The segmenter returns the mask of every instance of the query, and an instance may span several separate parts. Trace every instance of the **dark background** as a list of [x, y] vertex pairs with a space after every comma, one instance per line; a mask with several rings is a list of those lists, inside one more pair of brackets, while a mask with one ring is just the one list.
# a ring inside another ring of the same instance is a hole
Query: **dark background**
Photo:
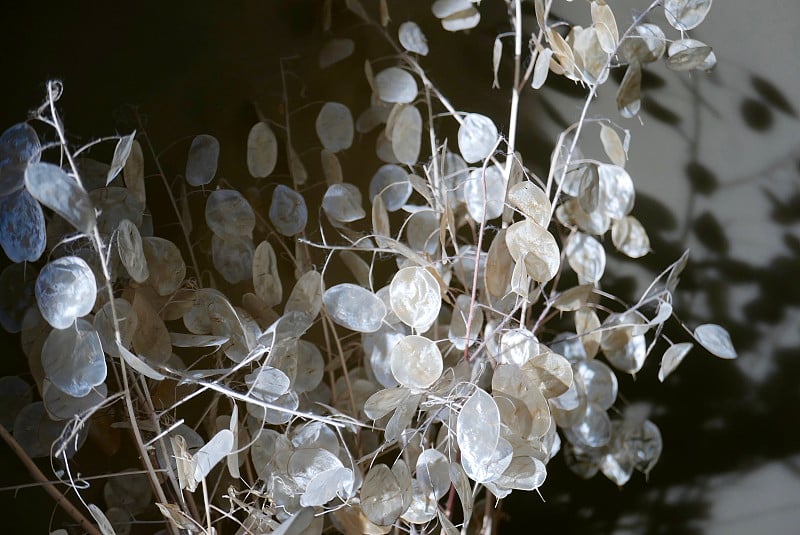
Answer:
[[[741, 59], [728, 54], [723, 46], [712, 41], [720, 61], [716, 74], [684, 76], [657, 69], [646, 78], [645, 127], [636, 131], [630, 167], [681, 185], [682, 198], [664, 198], [643, 179], [634, 214], [646, 224], [655, 253], [643, 259], [651, 278], [691, 245], [694, 259], [683, 278], [675, 308], [689, 326], [711, 321], [727, 327], [741, 356], [738, 363], [723, 362], [697, 349], [663, 385], [657, 382], [658, 358], [652, 358], [636, 379], [621, 379], [622, 403], [644, 403], [664, 435], [664, 454], [647, 482], [639, 473], [621, 490], [601, 476], [584, 482], [568, 471], [559, 457], [551, 463], [542, 495], [517, 493], [502, 506], [508, 518], [500, 533], [558, 530], [562, 533], [793, 533], [800, 518], [798, 404], [800, 400], [797, 308], [800, 303], [798, 224], [800, 220], [800, 150], [785, 132], [799, 133], [796, 111], [798, 88], [771, 76], [765, 66], [730, 67]], [[200, 132], [214, 134], [222, 144], [220, 173], [234, 183], [244, 178], [245, 138], [259, 108], [279, 120], [282, 100], [280, 58], [287, 58], [287, 90], [295, 107], [325, 99], [342, 101], [359, 111], [369, 96], [362, 69], [364, 58], [378, 55], [380, 39], [336, 5], [333, 34], [355, 38], [358, 51], [329, 74], [314, 67], [322, 38], [319, 1], [236, 2], [21, 2], [6, 6], [0, 24], [0, 64], [3, 76], [0, 130], [20, 121], [42, 101], [47, 79], [62, 79], [66, 91], [59, 105], [72, 142], [81, 143], [100, 135], [131, 132], [135, 110], [144, 117], [147, 131], [162, 156], [168, 174], [182, 174], [189, 139]], [[469, 35], [452, 35], [436, 29], [425, 3], [390, 2], [394, 24], [412, 17], [426, 28], [433, 53], [422, 65], [458, 108], [505, 118], [508, 95], [491, 91], [491, 45], [497, 32], [507, 30], [502, 4], [484, 0], [482, 24]], [[528, 161], [546, 161], [558, 122], [575, 120], [582, 92], [563, 82], [556, 89], [524, 97], [519, 146]], [[696, 149], [703, 139], [729, 139], [725, 126], [748, 132], [759, 141], [741, 154], [742, 162], [759, 158], [760, 149], [780, 141], [788, 147], [781, 158], [767, 159], [760, 173], [751, 173], [741, 197], [729, 194], [742, 178], [719, 172], [713, 158]], [[3, 522], [37, 534], [60, 524], [61, 514], [43, 492], [33, 489], [0, 492]], [[607, 275], [606, 289], [633, 300], [644, 287], [641, 273], [622, 260]], [[758, 226], [778, 246], [751, 258], [742, 253], [738, 242], [757, 238], [741, 236], [737, 218]], [[25, 471], [3, 445], [1, 487], [27, 483]], [[657, 140], [673, 137], [687, 139], [685, 152], [659, 162], [657, 146], [648, 147], [650, 131]], [[14, 373], [20, 364], [15, 338], [7, 336], [0, 374]], [[353, 150], [342, 157], [345, 172], [354, 174], [376, 162]], [[173, 222], [159, 211], [158, 198], [151, 196], [155, 227], [169, 234]], [[799, 18], [797, 8], [785, 2], [765, 2], [762, 10], [774, 17], [777, 9]], [[798, 67], [790, 46], [773, 53], [790, 70]], [[297, 147], [307, 161], [317, 161], [313, 142]], [[297, 115], [299, 133], [313, 121], [314, 110]], [[783, 37], [760, 34], [752, 45], [766, 47]], [[677, 341], [688, 341], [678, 328], [666, 333]], [[703, 98], [672, 98], [683, 90]], [[715, 100], [714, 95], [726, 90], [726, 100]], [[726, 120], [702, 120], [715, 113]], [[731, 3], [711, 9], [736, 9]]]

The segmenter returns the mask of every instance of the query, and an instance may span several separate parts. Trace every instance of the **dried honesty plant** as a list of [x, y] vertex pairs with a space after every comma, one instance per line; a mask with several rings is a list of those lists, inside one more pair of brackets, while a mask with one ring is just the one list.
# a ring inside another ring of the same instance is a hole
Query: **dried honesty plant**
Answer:
[[[634, 180], [626, 169], [631, 134], [612, 119], [589, 119], [588, 109], [613, 68], [625, 70], [616, 98], [621, 116], [630, 118], [639, 112], [642, 68], [661, 59], [674, 71], [711, 69], [716, 59], [708, 46], [686, 36], [707, 14], [711, 0], [654, 0], [626, 30], [604, 0], [587, 1], [583, 26], [551, 18], [552, 0], [534, 0], [535, 21], [524, 27], [521, 0], [506, 0], [511, 32], [496, 38], [493, 52], [495, 79], [512, 40], [509, 116], [501, 119], [457, 109], [436, 86], [422, 64], [430, 46], [420, 24], [410, 20], [393, 26], [384, 0], [376, 18], [356, 0], [345, 0], [346, 7], [382, 36], [395, 53], [364, 65], [371, 97], [355, 114], [343, 103], [327, 102], [314, 108], [316, 140], [290, 136], [289, 96], [284, 97], [285, 125], [261, 116], [247, 135], [246, 164], [252, 186], [238, 187], [218, 175], [221, 142], [205, 133], [191, 139], [181, 188], [172, 188], [143, 129], [118, 138], [110, 164], [90, 160], [83, 154], [106, 138], [76, 149], [68, 142], [56, 105], [63, 87], [50, 81], [45, 101], [30, 121], [11, 126], [0, 137], [0, 243], [11, 264], [0, 273], [0, 319], [5, 330], [20, 335], [32, 383], [19, 377], [0, 378], [3, 436], [24, 458], [48, 457], [79, 500], [88, 481], [77, 481], [70, 465], [91, 431], [111, 456], [122, 440], [132, 440], [140, 466], [105, 478], [103, 507], [85, 503], [91, 520], [73, 506], [69, 511], [90, 533], [129, 533], [133, 519], [158, 519], [169, 533], [322, 533], [469, 532], [471, 519], [491, 528], [493, 504], [516, 490], [533, 491], [545, 484], [548, 463], [561, 451], [570, 469], [587, 479], [600, 472], [618, 485], [653, 469], [663, 446], [656, 422], [626, 412], [618, 397], [618, 374], [637, 374], [657, 347], [665, 345], [658, 379], [666, 380], [696, 343], [722, 359], [737, 357], [728, 333], [719, 325], [684, 326], [693, 342], [672, 342], [661, 331], [674, 316], [672, 297], [689, 254], [667, 266], [632, 305], [601, 290], [608, 254], [638, 259], [651, 251], [647, 231], [631, 213], [635, 203]], [[540, 90], [554, 76], [564, 76], [588, 91], [580, 115], [558, 136], [546, 177], [536, 177], [515, 146], [521, 93]], [[183, 232], [183, 242], [156, 235], [148, 207], [145, 152], [151, 153]], [[445, 31], [461, 31], [480, 24], [481, 5], [467, 0], [435, 0], [430, 9]], [[359, 44], [338, 36], [320, 49], [319, 68], [334, 70]], [[377, 162], [344, 171], [341, 159], [356, 144], [373, 143]], [[585, 138], [598, 134], [606, 159], [589, 159], [580, 150]], [[323, 178], [308, 172], [309, 146], [319, 151]], [[456, 127], [457, 138], [448, 142], [440, 129]], [[485, 510], [474, 508], [485, 488]], [[56, 142], [41, 144], [40, 129]]]

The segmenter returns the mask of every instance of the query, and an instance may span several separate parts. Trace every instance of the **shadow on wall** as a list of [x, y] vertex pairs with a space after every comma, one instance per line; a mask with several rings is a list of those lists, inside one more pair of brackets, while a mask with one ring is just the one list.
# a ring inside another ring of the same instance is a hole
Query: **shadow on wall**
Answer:
[[[601, 477], [582, 482], [561, 463], [551, 463], [547, 484], [541, 489], [545, 504], [535, 496], [513, 495], [506, 501], [507, 526], [522, 529], [534, 516], [540, 525], [558, 527], [561, 532], [605, 534], [706, 533], [714, 524], [720, 479], [731, 483], [758, 467], [772, 463], [783, 468], [789, 478], [799, 479], [793, 458], [800, 452], [800, 434], [791, 429], [799, 402], [800, 352], [796, 311], [800, 303], [800, 237], [800, 144], [780, 159], [745, 177], [720, 177], [715, 170], [705, 165], [698, 150], [703, 113], [717, 114], [708, 98], [721, 84], [713, 74], [684, 82], [695, 96], [688, 126], [684, 115], [660, 105], [658, 96], [668, 83], [657, 74], [647, 71], [643, 77], [642, 115], [647, 122], [657, 121], [686, 139], [687, 154], [682, 176], [689, 186], [689, 197], [677, 207], [638, 192], [634, 213], [648, 231], [653, 252], [641, 260], [654, 275], [681, 255], [689, 243], [694, 243], [690, 260], [674, 298], [679, 317], [690, 327], [711, 321], [727, 328], [740, 355], [738, 366], [721, 366], [698, 348], [663, 385], [656, 382], [659, 347], [636, 379], [619, 386], [628, 402], [647, 403], [664, 436], [664, 451], [648, 482], [640, 477], [618, 490]], [[732, 253], [732, 242], [742, 238], [707, 208], [730, 188], [748, 187], [748, 195], [761, 196], [769, 208], [762, 216], [756, 209], [741, 216], [759, 227], [755, 234], [778, 234], [783, 247], [772, 250], [770, 258], [753, 258], [751, 263]], [[779, 119], [798, 127], [798, 113], [782, 89], [753, 70], [741, 87], [726, 87], [739, 95], [738, 119], [754, 133], [768, 138]], [[635, 277], [609, 275], [605, 289], [617, 295], [634, 296], [642, 288]], [[664, 333], [672, 341], [691, 341], [676, 321]], [[563, 128], [569, 124], [553, 106], [543, 103], [551, 119]], [[575, 87], [558, 86], [564, 95], [575, 95]], [[619, 84], [622, 72], [612, 74]], [[756, 517], [745, 520], [759, 526]], [[774, 497], [781, 489], [769, 489]]]

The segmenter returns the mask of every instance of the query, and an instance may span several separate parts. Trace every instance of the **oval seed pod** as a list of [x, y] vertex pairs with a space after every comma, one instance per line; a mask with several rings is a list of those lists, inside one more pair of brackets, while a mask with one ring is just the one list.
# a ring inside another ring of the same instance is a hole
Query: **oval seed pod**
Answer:
[[441, 298], [439, 285], [436, 279], [427, 269], [417, 266], [402, 268], [394, 275], [390, 287], [390, 301], [392, 310], [402, 322], [423, 333], [431, 326], [438, 316], [441, 305]]
[[342, 183], [338, 184], [331, 184], [326, 191], [322, 201], [322, 208], [333, 223], [349, 223], [364, 218], [366, 214], [361, 205], [362, 200], [360, 191], [355, 185], [347, 183]]
[[395, 118], [391, 133], [392, 150], [398, 161], [407, 165], [415, 165], [419, 157], [421, 145], [422, 123], [422, 116], [416, 106], [411, 105], [403, 106]]
[[401, 167], [395, 164], [383, 164], [373, 176], [370, 183], [369, 192], [371, 202], [378, 194], [382, 197], [385, 207], [388, 212], [393, 212], [399, 210], [408, 200], [413, 190], [412, 186], [408, 178], [408, 173]]
[[506, 194], [506, 181], [501, 169], [495, 165], [490, 165], [484, 170], [480, 168], [472, 171], [464, 185], [464, 196], [469, 214], [475, 222], [487, 221], [502, 216]]
[[71, 177], [58, 166], [47, 163], [39, 162], [28, 166], [25, 171], [25, 186], [30, 194], [38, 201], [58, 214], [68, 223], [84, 234], [89, 234], [95, 229], [97, 222], [94, 207], [86, 190], [79, 185], [75, 178]]
[[94, 274], [85, 260], [76, 256], [68, 256], [59, 258], [45, 265], [42, 269], [37, 278], [35, 289], [36, 298], [39, 309], [44, 319], [56, 329], [66, 329], [78, 318], [90, 313], [95, 303], [97, 288]]
[[223, 238], [213, 233], [211, 242], [212, 248], [212, 261], [215, 268], [229, 284], [235, 284], [252, 278], [252, 271], [254, 251], [254, 244], [249, 236]]
[[418, 91], [417, 83], [415, 79], [411, 74], [404, 70], [396, 67], [390, 67], [378, 73], [374, 78], [375, 84], [375, 88], [381, 100], [392, 103], [408, 103], [413, 101], [417, 97]]
[[247, 146], [247, 164], [249, 172], [254, 178], [263, 178], [269, 176], [273, 171], [277, 162], [278, 148], [276, 136], [268, 124], [264, 122], [258, 122], [251, 129], [248, 135]]
[[33, 262], [39, 259], [45, 250], [46, 242], [46, 228], [44, 216], [41, 206], [26, 190], [20, 189], [17, 191], [0, 197], [0, 244], [7, 257], [13, 262]]
[[250, 237], [255, 227], [255, 214], [252, 207], [242, 194], [235, 190], [218, 189], [212, 192], [207, 199], [205, 209], [205, 219], [212, 232], [222, 238]]
[[682, 32], [690, 30], [702, 23], [711, 8], [712, 0], [666, 0], [664, 3], [664, 13], [669, 24], [674, 28]]
[[180, 287], [186, 277], [186, 265], [177, 246], [170, 241], [159, 237], [150, 236], [142, 238], [142, 247], [150, 275], [145, 283], [155, 289], [158, 294], [162, 296], [170, 295]]
[[284, 185], [278, 185], [273, 192], [272, 201], [269, 210], [269, 217], [271, 222], [278, 232], [285, 236], [291, 237], [303, 231], [307, 222], [308, 214], [306, 204], [302, 195], [298, 192]]
[[498, 134], [497, 127], [491, 119], [481, 114], [472, 113], [465, 116], [458, 130], [458, 144], [461, 155], [466, 162], [471, 163], [481, 161], [490, 155], [494, 149], [498, 138]]
[[594, 238], [586, 234], [578, 232], [572, 236], [567, 245], [565, 250], [569, 264], [578, 276], [580, 284], [589, 283], [597, 283], [601, 278], [605, 270], [606, 258], [605, 250], [600, 242]]
[[414, 335], [409, 335], [400, 340], [393, 348], [390, 355], [391, 370], [393, 375], [402, 386], [414, 389], [424, 389], [429, 387], [441, 376], [443, 369], [443, 362], [441, 353], [433, 341], [425, 337]]
[[549, 226], [552, 207], [547, 195], [542, 188], [530, 181], [522, 181], [512, 186], [508, 192], [508, 202], [525, 216], [544, 228]]
[[28, 123], [18, 123], [5, 130], [0, 137], [0, 196], [6, 196], [23, 188], [25, 170], [28, 165], [40, 162], [41, 145], [35, 130]]
[[150, 275], [143, 249], [142, 240], [139, 230], [129, 219], [123, 219], [120, 223], [117, 229], [117, 242], [119, 255], [123, 265], [132, 279], [138, 283], [142, 283], [148, 279]]
[[348, 107], [343, 104], [336, 102], [327, 102], [322, 107], [317, 117], [315, 125], [317, 135], [325, 149], [333, 153], [335, 153], [348, 148], [352, 145], [354, 133], [354, 128], [352, 115]]
[[556, 275], [560, 265], [560, 252], [553, 236], [547, 230], [530, 220], [525, 220], [512, 224], [507, 230], [505, 236], [506, 244], [511, 255], [517, 263], [524, 262], [528, 274], [534, 281], [542, 283], [549, 281]]
[[220, 149], [219, 141], [214, 136], [202, 134], [195, 137], [192, 142], [188, 154], [185, 175], [187, 182], [191, 185], [196, 187], [205, 185], [211, 182], [216, 174]]
[[386, 313], [386, 308], [382, 300], [373, 293], [363, 287], [348, 283], [343, 283], [327, 289], [323, 295], [323, 301], [327, 310], [334, 322], [349, 329], [360, 332], [373, 332], [378, 330]]
[[650, 252], [650, 243], [649, 238], [642, 224], [634, 217], [628, 215], [614, 222], [611, 228], [612, 234], [612, 241], [614, 245], [618, 250], [631, 258], [639, 258]]
[[259, 244], [254, 253], [253, 257], [252, 270], [253, 284], [255, 293], [264, 303], [268, 307], [272, 307], [278, 304], [282, 301], [283, 293], [282, 283], [278, 269], [276, 254], [273, 248], [269, 242], [264, 241]]
[[428, 54], [429, 50], [427, 39], [419, 26], [415, 23], [411, 21], [406, 21], [399, 26], [398, 31], [398, 37], [401, 44], [407, 51], [419, 54], [424, 56]]
[[43, 344], [41, 358], [46, 377], [55, 386], [67, 395], [79, 398], [88, 395], [92, 389], [105, 381], [107, 370], [100, 338], [90, 323], [79, 318], [65, 329], [53, 329]]

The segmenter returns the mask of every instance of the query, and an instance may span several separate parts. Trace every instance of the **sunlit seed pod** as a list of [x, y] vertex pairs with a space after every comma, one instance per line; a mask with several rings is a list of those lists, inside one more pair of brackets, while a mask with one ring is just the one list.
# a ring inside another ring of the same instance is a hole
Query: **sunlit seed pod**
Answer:
[[540, 345], [535, 335], [530, 331], [526, 329], [510, 329], [502, 333], [500, 340], [500, 347], [499, 362], [505, 364], [513, 364], [517, 366], [521, 366], [531, 358], [540, 353]]
[[602, 84], [607, 80], [609, 70], [605, 68], [610, 54], [604, 50], [598, 36], [597, 28], [593, 26], [585, 28], [574, 26], [571, 31], [569, 36], [572, 46], [577, 69], [583, 81], [590, 84]]
[[658, 374], [659, 381], [663, 382], [677, 367], [682, 361], [693, 347], [693, 344], [689, 343], [678, 343], [670, 346], [663, 354]]
[[142, 238], [142, 247], [150, 275], [144, 283], [151, 287], [161, 296], [169, 295], [176, 291], [184, 282], [186, 275], [186, 265], [177, 246], [172, 242], [163, 238], [152, 236]]
[[215, 268], [229, 284], [234, 284], [251, 279], [254, 250], [252, 239], [248, 236], [223, 238], [213, 233], [211, 242], [212, 248], [212, 260]]
[[20, 189], [14, 192], [0, 197], [0, 244], [8, 259], [14, 262], [33, 262], [39, 259], [44, 251], [46, 244], [46, 229], [44, 215], [40, 205], [25, 189]]
[[584, 416], [588, 402], [585, 387], [582, 380], [579, 375], [574, 375], [574, 379], [572, 384], [566, 392], [560, 396], [548, 400], [553, 418], [560, 428], [570, 428], [578, 424]]
[[90, 323], [79, 318], [75, 323], [64, 329], [54, 329], [48, 336], [42, 349], [42, 364], [47, 377], [53, 385], [68, 395], [75, 397], [87, 396], [92, 389], [105, 381], [107, 369], [101, 343], [98, 334]]
[[188, 153], [185, 174], [186, 179], [189, 184], [196, 187], [202, 186], [211, 182], [216, 175], [220, 149], [219, 141], [212, 135], [202, 134], [195, 137], [192, 142]]
[[442, 19], [467, 9], [472, 6], [470, 0], [436, 0], [431, 7], [432, 12], [437, 18]]
[[615, 347], [603, 348], [603, 352], [610, 364], [621, 371], [632, 374], [638, 372], [644, 364], [646, 356], [646, 343], [644, 335], [635, 335], [630, 337], [627, 343], [619, 347]]
[[285, 236], [293, 236], [303, 231], [307, 222], [308, 214], [306, 204], [302, 195], [298, 192], [283, 185], [278, 185], [273, 192], [272, 200], [269, 210], [269, 219], [278, 232]]
[[94, 208], [87, 192], [78, 183], [74, 178], [70, 176], [59, 167], [48, 163], [40, 162], [28, 165], [25, 171], [25, 187], [32, 197], [61, 216], [65, 221], [84, 234], [89, 234], [95, 229], [97, 222]]
[[348, 283], [343, 283], [327, 289], [323, 295], [324, 304], [333, 321], [342, 326], [358, 332], [373, 332], [379, 329], [386, 312], [386, 308], [382, 300], [373, 293], [363, 287]]
[[17, 123], [4, 131], [0, 137], [0, 196], [6, 196], [23, 188], [25, 170], [28, 165], [39, 162], [41, 153], [41, 145], [36, 131], [27, 123]]
[[625, 436], [624, 423], [617, 420], [612, 423], [612, 438], [610, 442], [602, 451], [602, 455], [598, 460], [599, 467], [603, 474], [610, 480], [619, 486], [626, 484], [630, 479], [635, 468], [635, 460], [633, 454], [628, 448], [625, 442]]
[[560, 252], [553, 236], [544, 228], [532, 221], [527, 219], [513, 224], [507, 229], [505, 239], [509, 252], [517, 263], [525, 261], [525, 256], [529, 255], [540, 262], [526, 264], [528, 274], [534, 281], [543, 283], [552, 279], [556, 274], [560, 265]]
[[255, 293], [264, 303], [268, 307], [272, 307], [280, 303], [283, 297], [283, 289], [279, 271], [278, 272], [277, 257], [271, 244], [265, 240], [258, 245], [253, 255], [252, 270], [253, 284]]
[[579, 185], [577, 198], [580, 206], [584, 211], [591, 214], [597, 210], [599, 203], [599, 176], [596, 165], [591, 165], [586, 166], [586, 171], [582, 173]]
[[551, 351], [545, 351], [534, 356], [530, 359], [522, 366], [522, 370], [530, 377], [534, 379], [533, 383], [539, 388], [545, 398], [549, 399], [557, 397], [561, 395], [567, 391], [573, 382], [573, 371], [569, 361], [564, 357]]
[[614, 164], [619, 166], [624, 167], [627, 160], [627, 152], [619, 135], [615, 129], [602, 122], [600, 137], [604, 150]]
[[458, 131], [458, 144], [461, 155], [467, 163], [472, 163], [484, 160], [493, 152], [498, 139], [498, 134], [497, 127], [491, 119], [483, 115], [473, 113], [465, 115]]
[[625, 216], [625, 217], [615, 221], [611, 228], [612, 234], [612, 242], [617, 249], [631, 258], [639, 258], [650, 252], [650, 243], [649, 238], [642, 224], [634, 216]]
[[121, 262], [132, 279], [138, 283], [144, 283], [150, 276], [146, 258], [143, 251], [142, 239], [138, 229], [129, 219], [123, 219], [120, 223], [117, 229], [117, 240], [118, 250]]
[[694, 337], [702, 346], [715, 356], [725, 359], [734, 359], [738, 356], [727, 330], [720, 326], [715, 324], [704, 324], [697, 327], [694, 331]]
[[287, 393], [279, 397], [270, 403], [276, 407], [264, 409], [264, 419], [267, 424], [274, 425], [284, 425], [294, 418], [292, 412], [297, 410], [299, 403], [298, 394], [291, 389]]
[[553, 53], [552, 48], [544, 48], [536, 56], [531, 84], [533, 89], [539, 89], [544, 86], [550, 71], [551, 60]]
[[426, 37], [419, 26], [415, 23], [411, 21], [401, 23], [398, 29], [398, 37], [401, 44], [407, 51], [419, 54], [424, 56], [428, 54], [429, 49]]
[[618, 391], [618, 383], [617, 378], [613, 371], [605, 364], [597, 360], [591, 360], [575, 363], [575, 372], [579, 374], [586, 388], [588, 401], [595, 404], [602, 409], [609, 410], [616, 400]]
[[415, 389], [424, 389], [429, 387], [441, 376], [443, 369], [443, 362], [441, 353], [435, 343], [427, 338], [415, 335], [409, 335], [398, 342], [391, 351], [390, 359], [392, 373], [399, 383], [404, 386]]
[[481, 18], [480, 13], [475, 7], [471, 6], [466, 9], [452, 14], [442, 19], [441, 20], [442, 26], [445, 30], [453, 32], [465, 30], [469, 30], [476, 27], [479, 23]]
[[600, 46], [605, 53], [611, 54], [615, 53], [619, 38], [619, 33], [614, 15], [610, 7], [604, 4], [602, 5], [593, 3], [591, 7], [591, 11], [593, 26], [596, 29]]
[[599, 349], [602, 338], [602, 334], [599, 330], [601, 326], [599, 319], [594, 309], [587, 307], [583, 307], [575, 311], [575, 320], [576, 332], [586, 352], [586, 357], [590, 359], [594, 357]]
[[416, 463], [416, 478], [425, 486], [433, 491], [436, 500], [440, 499], [446, 494], [450, 487], [449, 466], [449, 462], [446, 456], [436, 449], [428, 448], [421, 452]]
[[245, 376], [245, 381], [249, 389], [247, 393], [263, 401], [272, 401], [285, 394], [291, 386], [291, 382], [288, 376], [282, 370], [269, 366], [261, 366]]
[[412, 192], [412, 187], [408, 179], [408, 173], [401, 167], [395, 164], [383, 164], [373, 176], [370, 182], [369, 192], [370, 200], [373, 200], [377, 195], [381, 196], [387, 211], [392, 212], [399, 210], [408, 200]]
[[633, 207], [635, 194], [633, 183], [629, 174], [621, 167], [615, 165], [601, 164], [598, 168], [600, 192], [599, 196], [598, 209], [604, 212], [612, 219], [620, 219], [629, 213]]
[[322, 207], [328, 217], [335, 223], [348, 223], [364, 218], [366, 214], [361, 204], [362, 200], [360, 191], [355, 185], [347, 183], [341, 183], [339, 184], [331, 184], [326, 191], [322, 201]]
[[57, 329], [64, 329], [72, 325], [76, 318], [82, 317], [91, 312], [95, 302], [97, 291], [95, 276], [88, 264], [82, 258], [75, 256], [68, 256], [59, 258], [45, 265], [37, 277], [35, 288], [36, 300], [42, 315], [49, 324]]
[[522, 181], [511, 187], [508, 192], [508, 201], [511, 205], [522, 213], [526, 218], [530, 219], [544, 228], [549, 227], [550, 216], [552, 209], [551, 204], [546, 194], [542, 188], [530, 181]]
[[398, 103], [408, 103], [413, 101], [417, 96], [418, 92], [418, 88], [416, 80], [409, 72], [397, 67], [389, 67], [375, 75], [375, 84], [378, 95], [383, 102]]
[[565, 201], [558, 205], [555, 214], [559, 222], [565, 225], [572, 226], [576, 226], [583, 232], [594, 235], [601, 236], [608, 230], [611, 224], [611, 218], [605, 213], [598, 210], [591, 213], [586, 213], [581, 207], [578, 199], [573, 198]]
[[411, 504], [402, 514], [400, 518], [408, 523], [421, 525], [429, 522], [436, 518], [438, 510], [435, 497], [432, 491], [418, 480], [414, 479], [412, 482], [412, 490]]
[[242, 194], [235, 190], [220, 189], [212, 192], [207, 199], [205, 207], [205, 216], [206, 222], [213, 233], [223, 238], [250, 237], [255, 227], [255, 214], [252, 207]]
[[116, 343], [116, 331], [118, 330], [121, 343], [125, 347], [131, 347], [134, 334], [138, 328], [139, 321], [138, 316], [131, 303], [122, 298], [115, 298], [113, 304], [118, 322], [116, 329], [113, 321], [112, 308], [112, 302], [106, 302], [94, 316], [93, 325], [100, 338], [104, 352], [111, 356], [118, 356], [118, 351]]
[[620, 43], [619, 52], [626, 62], [631, 63], [637, 62], [642, 64], [656, 61], [661, 58], [664, 54], [666, 46], [666, 37], [661, 28], [654, 24], [648, 23], [644, 23], [638, 25], [632, 29], [626, 38]]
[[327, 102], [322, 107], [317, 117], [315, 125], [317, 135], [324, 148], [329, 151], [335, 153], [347, 149], [352, 145], [354, 132], [354, 128], [352, 115], [348, 107], [343, 104], [336, 102]]
[[668, 58], [665, 64], [671, 69], [677, 71], [686, 71], [696, 69], [707, 71], [712, 69], [716, 64], [716, 57], [710, 46], [700, 41], [688, 38], [672, 42], [669, 46], [668, 51]]
[[362, 336], [362, 340], [365, 356], [365, 362], [377, 382], [382, 386], [386, 388], [396, 387], [398, 383], [391, 371], [391, 349], [402, 339], [407, 335], [405, 329], [396, 330], [388, 325], [384, 325], [377, 331], [373, 333], [366, 333]]
[[569, 429], [574, 435], [582, 446], [595, 448], [603, 446], [608, 443], [611, 438], [611, 422], [607, 412], [595, 403], [589, 402], [582, 420], [576, 425]]
[[334, 38], [326, 42], [320, 51], [318, 62], [319, 68], [324, 69], [336, 63], [345, 59], [351, 55], [355, 48], [355, 44], [352, 39]]
[[477, 223], [494, 219], [502, 215], [506, 193], [506, 181], [502, 171], [497, 165], [492, 165], [484, 169], [475, 169], [470, 174], [464, 185], [464, 196], [468, 212]]
[[273, 171], [277, 162], [278, 150], [277, 138], [267, 122], [257, 122], [249, 131], [247, 143], [247, 164], [250, 175], [255, 178], [263, 178], [269, 176]]
[[426, 268], [415, 266], [400, 269], [393, 277], [390, 288], [390, 301], [392, 310], [402, 322], [422, 333], [431, 326], [438, 316], [441, 305], [441, 297], [439, 285], [434, 276]]
[[666, 18], [669, 24], [674, 28], [682, 32], [693, 29], [703, 22], [711, 7], [712, 0], [666, 0], [663, 5]]
[[576, 233], [570, 239], [566, 246], [565, 251], [569, 265], [578, 276], [579, 283], [597, 283], [603, 275], [605, 269], [606, 259], [605, 250], [600, 242], [588, 235], [583, 233]]
[[505, 467], [495, 466], [502, 460], [497, 457], [506, 457], [506, 448], [511, 449], [507, 441], [500, 437], [500, 422], [499, 411], [493, 397], [478, 388], [475, 393], [464, 403], [457, 419], [457, 440], [461, 453], [461, 463], [469, 477], [478, 482], [488, 481], [501, 474]]

